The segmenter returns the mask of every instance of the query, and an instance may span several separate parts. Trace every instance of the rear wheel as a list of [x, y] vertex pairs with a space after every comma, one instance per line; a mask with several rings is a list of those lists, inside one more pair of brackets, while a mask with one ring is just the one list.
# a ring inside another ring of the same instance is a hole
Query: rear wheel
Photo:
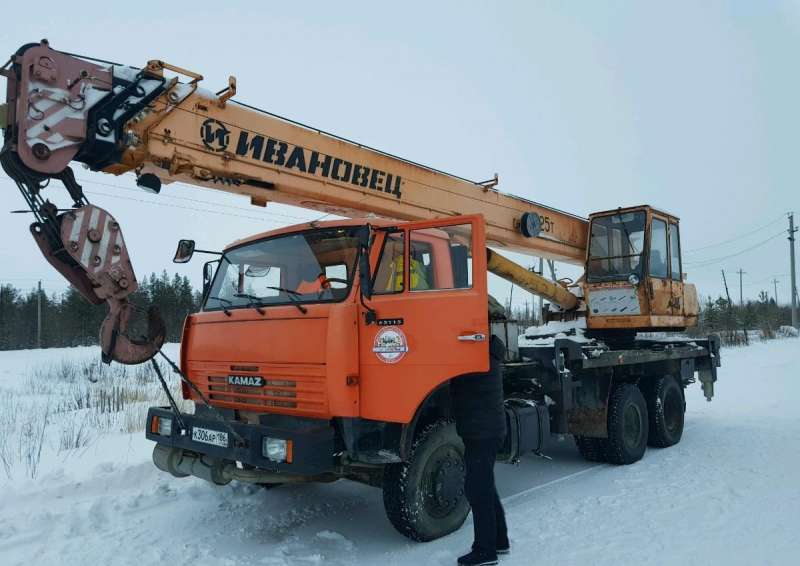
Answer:
[[634, 463], [642, 458], [647, 446], [649, 429], [647, 405], [641, 392], [637, 386], [628, 383], [617, 386], [610, 397], [608, 408], [608, 428], [607, 455], [609, 463], [624, 465]]
[[647, 403], [649, 418], [649, 445], [656, 447], [667, 447], [675, 445], [680, 441], [684, 427], [685, 403], [682, 388], [673, 376], [665, 376], [657, 379], [653, 382], [647, 396]]
[[415, 441], [407, 461], [386, 466], [383, 479], [383, 498], [385, 510], [391, 523], [399, 532], [415, 541], [430, 541], [450, 533], [461, 527], [469, 512], [469, 506], [464, 493], [464, 448], [452, 421], [441, 419], [427, 426]]

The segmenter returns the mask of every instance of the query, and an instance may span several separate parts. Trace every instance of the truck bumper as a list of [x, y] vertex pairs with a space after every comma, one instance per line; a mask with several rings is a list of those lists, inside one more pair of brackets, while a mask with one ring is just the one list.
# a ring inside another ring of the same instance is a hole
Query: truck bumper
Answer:
[[[146, 437], [157, 443], [154, 459], [158, 467], [177, 475], [195, 475], [220, 483], [226, 483], [232, 479], [240, 479], [257, 483], [279, 483], [280, 480], [258, 482], [258, 473], [251, 470], [262, 471], [261, 478], [266, 480], [277, 475], [282, 475], [289, 481], [300, 476], [314, 477], [331, 473], [334, 469], [335, 436], [333, 428], [328, 421], [298, 417], [281, 419], [280, 426], [250, 424], [227, 420], [227, 427], [217, 419], [181, 413], [181, 418], [186, 428], [182, 428], [169, 407], [151, 407], [148, 411], [146, 426]], [[291, 443], [290, 455], [286, 461], [278, 462], [265, 457], [262, 446], [264, 438], [281, 439]], [[219, 446], [193, 440], [193, 431], [196, 427], [210, 431], [227, 432], [227, 446]], [[172, 419], [169, 434], [158, 434], [157, 419]], [[203, 468], [197, 467], [198, 473], [193, 472], [192, 460], [196, 460]], [[229, 430], [233, 430], [245, 441], [239, 443]], [[204, 468], [212, 468], [209, 477], [204, 476]], [[241, 470], [248, 473], [238, 473], [234, 470]], [[228, 480], [220, 482], [213, 478]], [[225, 469], [225, 476], [219, 475]], [[171, 469], [165, 468], [168, 462]]]

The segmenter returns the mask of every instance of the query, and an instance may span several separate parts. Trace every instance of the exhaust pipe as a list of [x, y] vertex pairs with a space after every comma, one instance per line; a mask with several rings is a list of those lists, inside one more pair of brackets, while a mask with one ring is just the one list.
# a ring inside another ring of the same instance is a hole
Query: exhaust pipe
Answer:
[[328, 483], [340, 479], [335, 474], [328, 474], [313, 476], [303, 476], [272, 472], [256, 469], [243, 469], [237, 468], [234, 462], [188, 452], [180, 448], [157, 444], [154, 448], [153, 455], [153, 462], [157, 468], [178, 478], [192, 476], [197, 477], [221, 486], [226, 485], [232, 480], [248, 483], [263, 484], [304, 483], [321, 482]]

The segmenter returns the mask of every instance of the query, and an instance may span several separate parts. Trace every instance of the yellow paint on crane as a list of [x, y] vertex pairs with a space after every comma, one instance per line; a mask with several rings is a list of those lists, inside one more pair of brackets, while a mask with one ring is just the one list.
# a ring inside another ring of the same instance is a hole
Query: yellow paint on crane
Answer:
[[496, 275], [519, 286], [524, 289], [553, 303], [566, 310], [574, 309], [578, 303], [578, 298], [562, 285], [556, 282], [551, 281], [537, 274], [532, 272], [491, 250], [487, 248], [487, 269]]

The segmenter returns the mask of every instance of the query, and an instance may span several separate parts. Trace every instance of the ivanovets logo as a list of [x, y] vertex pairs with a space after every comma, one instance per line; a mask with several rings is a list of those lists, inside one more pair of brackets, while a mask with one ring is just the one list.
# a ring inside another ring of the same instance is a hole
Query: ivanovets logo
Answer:
[[[402, 196], [402, 177], [397, 175], [340, 158], [269, 137], [242, 130], [237, 134], [235, 154], [246, 158], [260, 161], [291, 170], [393, 195], [399, 200]], [[220, 121], [209, 119], [203, 123], [201, 130], [201, 139], [206, 147], [216, 152], [226, 151], [232, 134]]]
[[227, 380], [229, 385], [239, 386], [256, 387], [261, 387], [264, 385], [264, 381], [263, 377], [259, 376], [241, 375], [229, 375]]
[[204, 121], [201, 127], [201, 139], [205, 147], [216, 152], [221, 152], [226, 150], [229, 144], [230, 138], [230, 132], [223, 123], [217, 120], [209, 118]]

